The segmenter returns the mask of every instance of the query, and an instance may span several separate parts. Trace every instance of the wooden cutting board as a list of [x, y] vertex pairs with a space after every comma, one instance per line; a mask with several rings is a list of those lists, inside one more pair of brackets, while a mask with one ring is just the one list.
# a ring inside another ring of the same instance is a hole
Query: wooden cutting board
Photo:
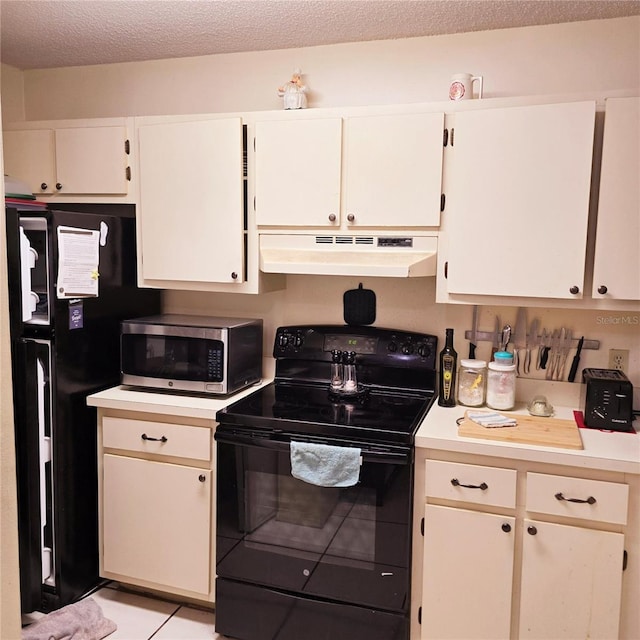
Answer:
[[572, 420], [539, 417], [527, 415], [512, 414], [507, 412], [499, 412], [503, 415], [513, 417], [517, 420], [517, 425], [513, 427], [506, 427], [490, 428], [484, 427], [470, 420], [465, 412], [465, 417], [458, 427], [458, 436], [545, 446], [550, 446], [571, 449], [583, 449], [581, 437], [577, 424]]

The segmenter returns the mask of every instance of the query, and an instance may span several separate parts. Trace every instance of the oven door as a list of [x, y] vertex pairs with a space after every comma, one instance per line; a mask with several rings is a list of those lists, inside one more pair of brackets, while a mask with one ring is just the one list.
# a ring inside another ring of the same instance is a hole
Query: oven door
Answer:
[[[289, 439], [310, 440], [306, 437], [232, 427], [219, 427], [216, 434], [218, 457], [216, 631], [242, 639], [255, 637], [242, 626], [251, 623], [245, 619], [264, 601], [267, 618], [279, 609], [272, 634], [260, 631], [258, 638], [315, 638], [313, 627], [317, 628], [318, 637], [380, 638], [386, 640], [406, 637], [409, 602], [413, 452], [410, 447], [383, 447], [358, 444], [362, 451], [360, 478], [355, 486], [344, 488], [325, 488], [301, 481], [291, 475]], [[341, 445], [335, 441], [324, 441], [328, 444]], [[321, 629], [322, 625], [330, 625], [332, 629]], [[296, 636], [304, 626], [305, 634]]]

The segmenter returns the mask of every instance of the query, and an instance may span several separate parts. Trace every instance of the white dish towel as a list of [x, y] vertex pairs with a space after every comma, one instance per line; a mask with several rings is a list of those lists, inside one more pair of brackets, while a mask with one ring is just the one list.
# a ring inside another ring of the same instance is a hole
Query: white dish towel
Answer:
[[349, 487], [358, 483], [361, 463], [361, 449], [353, 447], [343, 447], [314, 443], [290, 441], [290, 453], [292, 476], [307, 483], [323, 487]]

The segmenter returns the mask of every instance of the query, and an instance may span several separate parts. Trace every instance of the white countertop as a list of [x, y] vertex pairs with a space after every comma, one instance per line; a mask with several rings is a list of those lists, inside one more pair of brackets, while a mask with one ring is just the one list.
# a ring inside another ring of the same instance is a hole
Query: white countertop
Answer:
[[[458, 406], [451, 408], [444, 408], [434, 404], [419, 428], [415, 440], [416, 447], [447, 451], [571, 466], [635, 474], [640, 474], [640, 434], [610, 432], [586, 428], [579, 429], [584, 449], [580, 450], [488, 440], [458, 436], [458, 428], [456, 420], [464, 415], [466, 407]], [[573, 420], [573, 408], [560, 406], [555, 406], [555, 418]], [[513, 412], [501, 412], [528, 414], [525, 403], [519, 403]]]
[[146, 391], [130, 388], [121, 385], [88, 396], [87, 405], [104, 408], [155, 413], [165, 413], [175, 416], [215, 420], [217, 411], [269, 383], [272, 379], [263, 379], [262, 381], [239, 392], [225, 396], [202, 396], [164, 393], [165, 392]]
[[[606, 432], [593, 429], [579, 429], [584, 448], [580, 450], [462, 437], [458, 436], [456, 420], [464, 415], [465, 407], [444, 408], [434, 404], [417, 431], [415, 442], [416, 447], [438, 450], [489, 456], [620, 472], [640, 475], [640, 434]], [[202, 397], [135, 390], [121, 386], [114, 387], [89, 396], [86, 403], [90, 406], [133, 411], [168, 414], [177, 416], [215, 420], [215, 412], [272, 381], [266, 377], [260, 383], [229, 396]], [[555, 418], [573, 419], [573, 407], [555, 405]], [[516, 406], [516, 412], [527, 414], [525, 403]]]

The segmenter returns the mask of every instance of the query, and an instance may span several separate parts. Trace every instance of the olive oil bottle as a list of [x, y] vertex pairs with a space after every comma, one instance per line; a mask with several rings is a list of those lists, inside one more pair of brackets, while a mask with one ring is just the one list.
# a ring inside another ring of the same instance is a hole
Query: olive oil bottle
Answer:
[[439, 355], [439, 388], [438, 405], [445, 407], [452, 407], [456, 406], [455, 394], [457, 371], [457, 354], [453, 347], [453, 328], [446, 328], [446, 336], [445, 345]]

